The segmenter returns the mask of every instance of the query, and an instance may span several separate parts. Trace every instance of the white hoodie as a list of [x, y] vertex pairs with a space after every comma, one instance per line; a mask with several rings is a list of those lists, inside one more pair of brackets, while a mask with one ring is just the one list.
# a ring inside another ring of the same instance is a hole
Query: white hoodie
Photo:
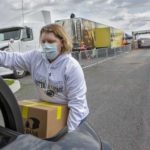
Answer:
[[63, 104], [67, 104], [70, 109], [67, 123], [69, 131], [70, 132], [76, 129], [80, 123], [89, 113], [89, 111], [86, 98], [86, 94], [87, 90], [84, 76], [83, 71], [80, 65], [71, 55], [72, 54], [63, 54], [58, 57], [54, 62], [50, 63], [48, 61], [39, 51], [29, 51], [31, 52], [22, 53], [18, 53], [0, 52], [0, 66], [4, 66], [14, 70], [26, 70], [30, 72], [33, 80], [35, 82], [37, 89], [38, 99], [43, 100], [51, 102]]

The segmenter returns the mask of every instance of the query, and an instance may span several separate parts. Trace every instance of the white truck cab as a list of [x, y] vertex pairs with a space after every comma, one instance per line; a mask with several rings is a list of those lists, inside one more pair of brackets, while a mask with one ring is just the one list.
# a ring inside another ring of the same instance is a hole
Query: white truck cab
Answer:
[[[40, 48], [39, 39], [40, 31], [41, 27], [49, 23], [50, 23], [51, 19], [50, 18], [50, 12], [45, 11], [41, 11], [37, 13], [35, 13], [33, 14], [28, 17], [28, 21], [24, 23], [24, 26], [14, 26], [2, 28], [0, 30], [0, 50], [2, 51], [19, 52], [23, 52], [31, 50], [35, 50]], [[0, 76], [13, 74], [15, 78], [19, 78], [23, 77], [26, 73], [25, 71], [17, 70], [12, 70], [0, 66]], [[48, 14], [49, 12], [49, 16]]]
[[[23, 52], [28, 50], [32, 50], [37, 48], [35, 39], [34, 38], [36, 37], [33, 37], [33, 32], [32, 28], [28, 27], [21, 27], [17, 26], [19, 27], [12, 27], [0, 29], [0, 50], [5, 51], [15, 52], [15, 51], [19, 52]], [[24, 76], [26, 72], [25, 71], [13, 70], [8, 69], [3, 67], [0, 67], [0, 75], [3, 75], [14, 74], [15, 79], [16, 78], [19, 78]]]
[[35, 49], [36, 47], [35, 42], [33, 36], [33, 32], [31, 28], [29, 27], [21, 27], [17, 26], [19, 27], [13, 27], [0, 29], [0, 48], [1, 50], [12, 51], [20, 51], [18, 52], [26, 51], [28, 49]]

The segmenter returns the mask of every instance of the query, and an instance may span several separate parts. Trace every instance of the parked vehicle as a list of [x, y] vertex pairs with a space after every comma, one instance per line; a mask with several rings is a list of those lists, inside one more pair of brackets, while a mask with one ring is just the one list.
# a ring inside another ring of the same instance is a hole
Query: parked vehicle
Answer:
[[111, 48], [122, 47], [123, 43], [123, 38], [124, 32], [122, 30], [114, 28], [115, 27], [111, 27], [105, 26], [106, 27], [101, 27], [95, 28], [95, 47], [98, 48]]
[[143, 48], [150, 47], [150, 38], [142, 38], [138, 39], [138, 48]]
[[150, 30], [142, 30], [140, 31], [136, 31], [132, 32], [132, 34], [134, 41], [138, 42], [137, 43], [137, 47], [140, 48], [149, 48], [150, 46]]
[[125, 33], [123, 37], [123, 45], [125, 45], [132, 44], [133, 40], [133, 37], [130, 35], [126, 33]]
[[73, 43], [73, 50], [78, 50], [76, 51], [84, 50], [88, 50], [96, 48], [104, 48], [102, 47], [108, 48], [121, 47], [123, 42], [123, 37], [124, 33], [122, 30], [112, 27], [96, 22], [88, 20], [89, 19], [79, 18], [69, 18], [71, 19], [66, 19], [54, 21], [56, 23], [64, 27], [64, 28], [70, 37]]
[[[0, 30], [0, 49], [1, 51], [20, 52], [24, 52], [30, 50], [34, 50], [39, 48], [39, 36], [41, 27], [49, 23], [50, 23], [50, 12], [46, 11], [40, 11], [35, 13], [29, 14], [27, 15], [25, 20], [24, 21], [23, 25], [21, 25], [18, 23], [20, 25], [8, 27], [2, 28]], [[19, 78], [23, 77], [26, 73], [25, 71], [15, 70], [11, 70], [6, 68], [0, 67], [0, 75], [4, 75], [13, 74], [15, 78]]]
[[76, 130], [70, 133], [67, 132], [67, 128], [65, 128], [58, 133], [54, 136], [46, 139], [41, 139], [32, 135], [23, 133], [23, 125], [20, 110], [15, 97], [4, 81], [3, 81], [1, 77], [0, 78], [0, 109], [2, 113], [4, 124], [0, 126], [0, 149], [3, 150], [56, 150], [73, 150], [77, 149], [88, 150], [111, 150], [110, 146], [105, 142], [100, 139], [94, 130], [86, 121], [79, 126]]
[[86, 47], [86, 49], [91, 49], [95, 48], [95, 39], [94, 30], [96, 26], [103, 26], [103, 24], [97, 23], [93, 21], [88, 20], [83, 18], [69, 18], [71, 19], [58, 20], [54, 22], [56, 23], [63, 26], [66, 31], [70, 37], [73, 43], [73, 50], [83, 50], [83, 47]]

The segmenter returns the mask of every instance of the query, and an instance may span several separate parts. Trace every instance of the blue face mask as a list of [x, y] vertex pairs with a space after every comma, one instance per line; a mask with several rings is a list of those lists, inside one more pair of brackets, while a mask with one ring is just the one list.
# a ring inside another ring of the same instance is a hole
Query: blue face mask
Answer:
[[55, 59], [59, 54], [58, 52], [56, 43], [51, 43], [53, 44], [48, 43], [45, 43], [41, 44], [43, 51], [44, 52], [42, 52], [47, 59], [51, 61]]

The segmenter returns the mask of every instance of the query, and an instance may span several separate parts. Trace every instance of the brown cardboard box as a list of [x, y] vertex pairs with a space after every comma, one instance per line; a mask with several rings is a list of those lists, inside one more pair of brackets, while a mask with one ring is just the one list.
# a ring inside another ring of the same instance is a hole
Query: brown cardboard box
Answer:
[[56, 104], [42, 101], [25, 100], [23, 101], [18, 101], [22, 115], [24, 127], [24, 132], [27, 133], [28, 133], [41, 138], [46, 138], [54, 136], [56, 134], [67, 125], [68, 112], [68, 108], [67, 105]]

